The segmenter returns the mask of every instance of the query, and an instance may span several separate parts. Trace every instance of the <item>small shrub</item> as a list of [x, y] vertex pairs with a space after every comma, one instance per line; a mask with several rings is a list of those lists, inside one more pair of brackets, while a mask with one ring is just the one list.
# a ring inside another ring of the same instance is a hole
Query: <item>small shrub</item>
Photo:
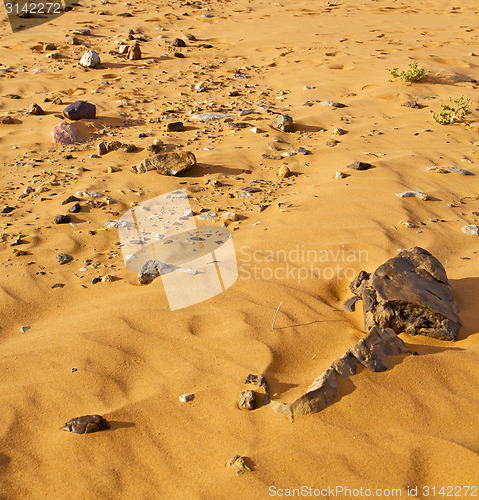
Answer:
[[[423, 68], [419, 68], [417, 61], [414, 61], [409, 64], [409, 70], [405, 71], [404, 70], [400, 72], [398, 68], [388, 69], [389, 72], [393, 79], [399, 79], [404, 82], [409, 83], [418, 81], [426, 77], [428, 74]], [[393, 81], [391, 78], [389, 81]]]
[[472, 113], [468, 108], [471, 102], [471, 98], [466, 98], [461, 95], [460, 97], [454, 100], [450, 97], [449, 100], [453, 105], [448, 105], [442, 104], [441, 107], [444, 111], [437, 113], [431, 110], [431, 113], [435, 121], [440, 124], [445, 125], [454, 123], [462, 121], [465, 116], [466, 116]]

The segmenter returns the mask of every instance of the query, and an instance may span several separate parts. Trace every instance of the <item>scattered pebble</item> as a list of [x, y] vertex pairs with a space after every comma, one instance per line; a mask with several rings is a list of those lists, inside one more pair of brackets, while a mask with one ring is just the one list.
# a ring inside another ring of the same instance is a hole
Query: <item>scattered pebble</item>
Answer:
[[468, 235], [479, 235], [479, 227], [478, 225], [474, 225], [470, 224], [472, 225], [467, 225], [461, 228], [462, 232], [463, 232]]
[[405, 191], [407, 192], [398, 193], [395, 195], [401, 198], [410, 197], [417, 197], [424, 201], [431, 199], [428, 195], [417, 191]]
[[186, 394], [181, 395], [178, 397], [180, 401], [184, 403], [192, 401], [194, 398], [194, 394], [190, 393], [186, 393]]

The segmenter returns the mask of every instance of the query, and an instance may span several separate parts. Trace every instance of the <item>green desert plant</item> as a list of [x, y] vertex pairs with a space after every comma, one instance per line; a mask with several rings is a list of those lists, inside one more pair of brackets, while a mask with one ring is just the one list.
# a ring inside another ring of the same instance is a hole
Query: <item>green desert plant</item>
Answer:
[[[423, 68], [419, 68], [417, 61], [412, 61], [409, 65], [409, 69], [406, 71], [399, 71], [399, 68], [388, 69], [389, 73], [395, 79], [399, 78], [403, 82], [409, 83], [418, 81], [426, 77], [428, 74]], [[391, 78], [389, 81], [393, 81]]]
[[436, 122], [443, 125], [451, 124], [453, 123], [462, 121], [465, 116], [466, 116], [472, 113], [468, 108], [471, 102], [471, 98], [466, 98], [461, 95], [460, 97], [454, 100], [450, 97], [449, 100], [453, 105], [442, 104], [441, 107], [444, 111], [437, 113], [432, 110], [431, 111], [433, 117]]

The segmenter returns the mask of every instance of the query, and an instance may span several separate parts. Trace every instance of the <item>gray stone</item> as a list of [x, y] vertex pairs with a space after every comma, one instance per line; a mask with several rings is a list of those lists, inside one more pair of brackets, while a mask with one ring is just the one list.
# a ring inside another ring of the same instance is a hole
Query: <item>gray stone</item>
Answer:
[[479, 235], [479, 227], [478, 225], [474, 225], [470, 224], [472, 225], [467, 225], [461, 228], [462, 232], [463, 232], [468, 235]]
[[63, 265], [73, 260], [74, 259], [70, 256], [64, 253], [59, 253], [56, 257], [60, 265]]
[[357, 170], [366, 170], [372, 168], [372, 165], [368, 163], [364, 162], [357, 161], [347, 166], [347, 168]]
[[31, 103], [27, 111], [28, 114], [37, 115], [44, 115], [45, 113], [43, 109], [37, 104], [35, 103]]
[[246, 390], [241, 393], [238, 399], [238, 405], [240, 409], [251, 410], [253, 410], [256, 406], [256, 394], [254, 391], [250, 390]]
[[79, 62], [80, 65], [89, 68], [94, 68], [100, 65], [101, 64], [101, 60], [99, 55], [96, 51], [92, 50], [87, 50], [82, 56]]
[[292, 117], [288, 115], [280, 114], [274, 119], [273, 123], [273, 127], [282, 131], [287, 132], [291, 130], [293, 125], [293, 121]]
[[68, 215], [57, 214], [54, 219], [54, 223], [57, 224], [65, 224], [70, 222], [70, 216]]

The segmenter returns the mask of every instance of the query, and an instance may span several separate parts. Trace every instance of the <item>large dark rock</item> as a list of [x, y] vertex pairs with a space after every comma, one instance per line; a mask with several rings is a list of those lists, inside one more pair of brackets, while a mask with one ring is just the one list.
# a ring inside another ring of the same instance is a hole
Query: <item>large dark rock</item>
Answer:
[[71, 104], [64, 109], [63, 112], [64, 117], [72, 120], [87, 119], [92, 119], [96, 117], [96, 107], [95, 105], [82, 100], [80, 100]]
[[108, 429], [110, 429], [110, 425], [107, 420], [100, 415], [85, 415], [87, 416], [76, 417], [70, 420], [63, 425], [63, 430], [79, 434], [96, 432]]
[[351, 283], [349, 288], [356, 295], [362, 298], [365, 321], [365, 327], [367, 331], [377, 325], [382, 329], [391, 328], [397, 333], [404, 332], [413, 335], [424, 335], [443, 340], [456, 340], [460, 326], [459, 311], [446, 275], [445, 269], [438, 260], [423, 248], [415, 247], [406, 251], [402, 251], [395, 257], [382, 264], [372, 275], [362, 270]]

